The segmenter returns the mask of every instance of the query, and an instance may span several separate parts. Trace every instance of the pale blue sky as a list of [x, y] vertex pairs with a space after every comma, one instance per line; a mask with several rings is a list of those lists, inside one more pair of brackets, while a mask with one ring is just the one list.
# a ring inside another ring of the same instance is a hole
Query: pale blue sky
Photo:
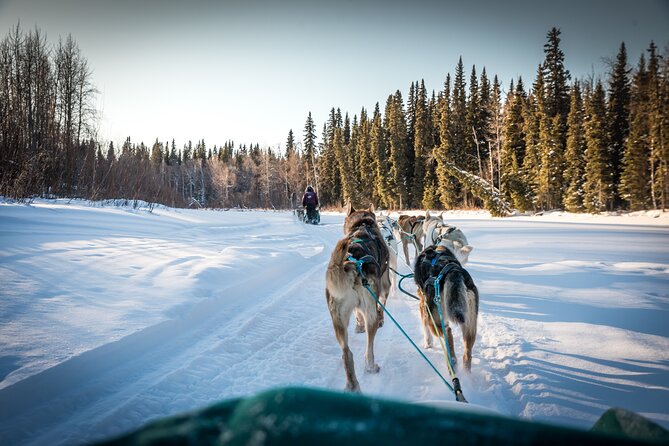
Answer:
[[252, 1], [0, 0], [0, 30], [3, 35], [20, 20], [24, 29], [36, 26], [46, 32], [51, 43], [71, 32], [94, 70], [94, 82], [100, 90], [100, 138], [118, 143], [127, 136], [150, 145], [158, 137], [161, 142], [175, 138], [178, 145], [204, 138], [209, 148], [231, 139], [238, 143], [256, 143], [283, 147], [290, 128], [300, 140], [307, 115], [311, 110], [319, 133], [331, 107], [339, 107], [353, 116], [364, 106], [371, 112], [377, 100], [383, 106], [387, 95], [399, 88], [405, 96], [412, 81], [424, 78], [428, 89], [441, 89], [447, 72], [452, 72], [461, 54], [468, 75], [474, 63], [479, 74], [484, 64], [490, 77], [497, 73], [504, 86], [521, 74], [529, 86], [542, 59], [546, 33], [553, 25], [561, 29], [565, 64], [575, 77], [607, 74], [603, 58], [614, 58], [621, 41], [625, 41], [632, 65], [652, 39], [662, 50], [669, 42], [669, 0], [595, 1], [482, 0], [466, 1]]

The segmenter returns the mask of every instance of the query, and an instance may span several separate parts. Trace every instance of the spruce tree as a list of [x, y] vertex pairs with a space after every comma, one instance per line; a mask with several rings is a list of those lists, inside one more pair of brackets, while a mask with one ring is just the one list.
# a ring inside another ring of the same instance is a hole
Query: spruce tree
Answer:
[[[415, 167], [415, 150], [416, 116], [419, 97], [419, 85], [417, 81], [411, 83], [409, 94], [407, 101], [407, 109], [405, 114], [407, 123], [406, 127], [407, 131], [406, 148], [407, 146], [406, 163], [406, 176], [407, 188], [409, 196], [409, 203], [404, 204], [408, 207], [413, 206], [412, 199], [414, 191], [413, 186], [413, 182]], [[422, 178], [418, 181], [422, 182]]]
[[159, 165], [162, 163], [163, 159], [163, 155], [162, 144], [160, 143], [159, 142], [157, 138], [156, 139], [153, 146], [152, 147], [150, 159], [153, 165]]
[[648, 98], [649, 120], [650, 165], [651, 185], [651, 197], [653, 208], [665, 207], [667, 195], [667, 157], [663, 156], [666, 152], [666, 139], [667, 117], [666, 112], [668, 99], [663, 93], [663, 82], [667, 81], [662, 79], [660, 72], [660, 57], [657, 53], [657, 46], [651, 41], [648, 51]]
[[295, 141], [294, 136], [292, 129], [290, 129], [288, 135], [286, 143], [286, 158], [290, 158], [295, 155], [296, 149]]
[[539, 187], [537, 193], [540, 206], [545, 209], [557, 209], [562, 207], [564, 158], [562, 149], [560, 145], [562, 123], [559, 114], [550, 119], [546, 115], [542, 115], [540, 123], [539, 150], [540, 154]]
[[[350, 124], [350, 135], [347, 143], [345, 143], [345, 151], [347, 162], [348, 175], [350, 176], [349, 182], [351, 183], [351, 200], [355, 207], [359, 207], [362, 205], [361, 198], [361, 192], [360, 185], [361, 181], [360, 174], [358, 167], [358, 156], [357, 147], [360, 130], [357, 118], [355, 114], [352, 121]], [[349, 121], [347, 112], [345, 121]]]
[[481, 107], [479, 93], [478, 81], [475, 64], [471, 69], [469, 88], [469, 93], [467, 102], [466, 123], [466, 159], [469, 161], [461, 166], [470, 171], [476, 170], [478, 176], [482, 176], [482, 170], [480, 152], [480, 143], [477, 147], [476, 142], [480, 137], [481, 133], [480, 113]]
[[502, 97], [501, 86], [497, 76], [494, 76], [491, 92], [486, 112], [487, 122], [486, 132], [487, 144], [489, 152], [489, 160], [491, 184], [501, 190], [500, 172], [501, 162], [501, 151], [503, 139], [503, 124], [504, 114], [502, 106]]
[[565, 167], [564, 179], [566, 187], [564, 199], [565, 209], [571, 212], [581, 212], [583, 209], [583, 178], [585, 165], [584, 158], [586, 147], [584, 128], [584, 117], [583, 102], [581, 94], [579, 81], [575, 81], [571, 89], [570, 111], [568, 117], [568, 131], [565, 161], [566, 169]]
[[377, 102], [372, 116], [370, 142], [371, 146], [370, 148], [373, 155], [374, 189], [375, 197], [374, 202], [380, 206], [389, 207], [393, 207], [393, 201], [390, 194], [388, 162], [389, 156], [386, 134], [383, 124], [380, 111], [379, 103]]
[[425, 182], [427, 158], [431, 151], [433, 144], [432, 131], [430, 127], [430, 118], [427, 99], [427, 94], [424, 81], [422, 81], [416, 92], [415, 110], [414, 141], [413, 154], [414, 152], [414, 165], [412, 189], [410, 206], [415, 207], [419, 207], [422, 205]]
[[614, 204], [617, 206], [621, 204], [618, 190], [617, 189], [621, 179], [622, 163], [626, 141], [629, 133], [630, 82], [629, 77], [630, 70], [628, 69], [626, 49], [624, 41], [620, 46], [617, 56], [610, 75], [608, 89], [607, 119], [608, 129], [608, 136], [610, 144], [610, 157], [612, 164], [612, 181], [616, 188], [614, 191]]
[[481, 74], [479, 85], [479, 97], [478, 128], [475, 128], [481, 154], [482, 170], [486, 172], [486, 164], [490, 155], [489, 150], [490, 146], [489, 142], [490, 136], [489, 132], [491, 128], [490, 122], [491, 118], [491, 85], [488, 79], [485, 67], [484, 67]]
[[665, 211], [669, 206], [669, 48], [666, 48], [662, 63], [661, 70], [658, 82], [657, 95], [655, 99], [656, 108], [654, 132], [657, 138], [657, 153], [659, 160], [656, 178], [657, 185], [656, 190], [659, 194], [660, 201], [658, 206]]
[[450, 74], [448, 74], [444, 84], [444, 89], [441, 95], [441, 100], [439, 104], [439, 137], [440, 145], [434, 149], [434, 156], [436, 164], [437, 187], [439, 199], [442, 206], [447, 209], [456, 207], [458, 203], [458, 193], [456, 181], [447, 168], [447, 163], [455, 162], [456, 158], [452, 144], [451, 131], [452, 124], [451, 119], [451, 81]]
[[628, 202], [630, 210], [641, 210], [647, 208], [650, 203], [650, 187], [651, 181], [650, 172], [650, 152], [649, 147], [650, 125], [648, 105], [649, 101], [649, 78], [644, 56], [641, 55], [631, 86], [630, 103], [630, 130], [625, 147], [623, 158], [623, 166], [621, 174], [620, 188], [621, 198]]
[[372, 167], [374, 157], [372, 153], [371, 138], [372, 138], [371, 129], [371, 123], [367, 115], [367, 112], [363, 106], [360, 113], [360, 118], [359, 129], [357, 139], [357, 168], [359, 181], [360, 203], [365, 206], [371, 203], [378, 203], [374, 191], [375, 172]]
[[351, 174], [351, 168], [346, 151], [344, 128], [336, 128], [334, 132], [334, 137], [332, 142], [337, 164], [339, 171], [339, 175], [341, 182], [341, 196], [344, 203], [352, 202], [354, 198], [354, 178]]
[[403, 102], [401, 93], [398, 89], [394, 95], [390, 95], [387, 101], [385, 116], [388, 135], [390, 157], [389, 162], [389, 180], [390, 192], [393, 197], [393, 204], [395, 208], [402, 209], [406, 208], [408, 204], [407, 175], [406, 177], [408, 161], [407, 157], [406, 136], [407, 133]]
[[554, 27], [547, 34], [548, 41], [544, 46], [545, 59], [542, 65], [544, 77], [543, 109], [540, 124], [543, 128], [540, 132], [541, 159], [544, 161], [540, 175], [539, 187], [540, 203], [542, 207], [554, 208], [561, 207], [561, 201], [563, 192], [562, 187], [563, 183], [562, 174], [564, 167], [563, 162], [567, 136], [566, 122], [570, 104], [569, 87], [570, 72], [564, 67], [564, 54], [560, 47], [560, 30]]
[[305, 174], [308, 182], [312, 182], [315, 188], [317, 189], [318, 185], [315, 177], [314, 162], [316, 154], [315, 152], [316, 148], [316, 128], [310, 111], [305, 124], [303, 136], [303, 142], [304, 154], [306, 170]]
[[588, 95], [585, 102], [586, 117], [585, 122], [585, 135], [586, 141], [585, 164], [584, 201], [584, 207], [589, 212], [599, 212], [604, 210], [612, 195], [611, 175], [606, 126], [606, 111], [605, 94], [601, 81], [597, 81], [595, 87]]
[[439, 201], [440, 199], [437, 174], [437, 165], [436, 156], [437, 148], [440, 143], [439, 132], [439, 120], [438, 101], [433, 90], [431, 98], [428, 104], [428, 125], [430, 137], [429, 145], [425, 158], [425, 174], [422, 203], [421, 204], [423, 209], [436, 209], [441, 208]]
[[341, 203], [341, 186], [339, 170], [333, 144], [334, 138], [334, 132], [336, 129], [336, 115], [333, 107], [326, 125], [324, 123], [323, 136], [323, 148], [318, 158], [319, 178], [319, 201], [325, 205], [333, 205], [337, 203]]
[[519, 207], [526, 209], [536, 209], [540, 206], [539, 199], [541, 175], [542, 151], [542, 137], [547, 138], [546, 132], [548, 117], [546, 113], [544, 73], [541, 64], [538, 69], [531, 93], [528, 97], [523, 111], [524, 117], [524, 129], [526, 149], [521, 172], [524, 189], [523, 204], [517, 203]]
[[561, 116], [563, 122], [566, 122], [566, 117], [568, 113], [570, 100], [569, 93], [568, 82], [571, 76], [569, 72], [564, 65], [564, 54], [560, 47], [560, 37], [561, 31], [557, 28], [553, 27], [547, 34], [548, 41], [544, 46], [545, 59], [542, 65], [544, 71], [545, 93], [545, 112], [551, 118], [557, 115]]
[[[450, 138], [449, 145], [449, 157], [458, 167], [467, 168], [472, 165], [471, 158], [468, 158], [469, 143], [472, 139], [471, 134], [471, 128], [468, 128], [467, 115], [466, 84], [464, 76], [464, 68], [461, 56], [457, 65], [453, 83], [452, 96], [450, 104], [451, 107], [449, 132]], [[456, 178], [451, 176], [455, 185], [453, 192], [456, 196], [453, 206], [458, 206], [468, 203], [463, 203], [463, 190]]]
[[519, 78], [515, 88], [512, 81], [505, 105], [506, 111], [504, 121], [502, 150], [501, 157], [501, 188], [502, 195], [516, 207], [522, 211], [529, 209], [530, 205], [526, 199], [526, 187], [521, 173], [526, 151], [525, 124], [525, 106], [527, 98], [522, 79]]
[[110, 142], [109, 145], [106, 156], [106, 160], [108, 163], [112, 163], [116, 161], [116, 156], [113, 142]]

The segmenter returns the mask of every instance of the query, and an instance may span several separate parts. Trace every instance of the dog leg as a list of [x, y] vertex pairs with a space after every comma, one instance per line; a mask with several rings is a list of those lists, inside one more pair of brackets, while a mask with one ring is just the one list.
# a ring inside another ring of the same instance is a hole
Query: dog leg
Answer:
[[356, 323], [355, 332], [357, 333], [361, 333], [365, 332], [365, 325], [364, 318], [359, 311], [356, 308], [355, 313], [355, 317]]
[[453, 363], [453, 365], [457, 365], [457, 357], [455, 356], [454, 343], [451, 327], [448, 325], [446, 325], [447, 336], [448, 340], [450, 353]]
[[472, 327], [467, 327], [463, 326], [463, 338], [464, 346], [463, 363], [466, 371], [470, 372], [471, 370], [472, 350], [476, 339], [476, 327], [475, 325]]
[[377, 318], [372, 317], [368, 314], [366, 314], [367, 346], [365, 355], [366, 365], [365, 372], [372, 373], [378, 373], [380, 370], [380, 366], [375, 363], [374, 356], [373, 346], [376, 333], [378, 329], [378, 323]]
[[409, 258], [408, 242], [407, 240], [403, 238], [402, 242], [404, 255], [405, 257], [405, 261], [408, 266], [411, 267], [411, 264]]
[[415, 244], [416, 252], [416, 258], [422, 252], [423, 248], [422, 240], [420, 239], [423, 237], [416, 237], [416, 246]]
[[359, 383], [356, 376], [354, 364], [353, 355], [348, 345], [348, 322], [351, 316], [352, 308], [342, 308], [334, 304], [334, 300], [326, 289], [326, 297], [328, 302], [336, 338], [342, 349], [342, 360], [344, 367], [346, 378], [345, 390], [360, 393], [360, 388]]
[[[381, 279], [380, 283], [379, 298], [380, 303], [385, 307], [390, 291], [391, 281], [390, 276], [391, 272], [387, 270], [386, 274]], [[377, 319], [379, 328], [383, 326], [384, 324], [385, 313], [381, 305], [377, 305]]]
[[424, 297], [420, 289], [419, 288], [418, 292], [420, 299], [420, 311], [422, 324], [423, 334], [423, 347], [426, 349], [431, 349], [433, 346], [433, 338], [431, 326], [431, 322], [429, 314], [425, 304]]

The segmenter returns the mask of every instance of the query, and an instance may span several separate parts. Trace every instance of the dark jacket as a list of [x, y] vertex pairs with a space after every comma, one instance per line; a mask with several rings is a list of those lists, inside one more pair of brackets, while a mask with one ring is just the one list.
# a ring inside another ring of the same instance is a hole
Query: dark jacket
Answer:
[[316, 193], [312, 191], [306, 191], [303, 197], [302, 204], [304, 206], [318, 206], [318, 198]]

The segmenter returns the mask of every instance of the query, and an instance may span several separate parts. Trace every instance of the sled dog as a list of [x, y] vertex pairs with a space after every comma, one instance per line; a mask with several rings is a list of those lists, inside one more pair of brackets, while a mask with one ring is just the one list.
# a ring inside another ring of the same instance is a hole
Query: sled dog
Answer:
[[444, 225], [443, 216], [443, 212], [437, 216], [438, 215], [431, 215], [429, 210], [428, 210], [423, 221], [422, 228], [422, 232], [424, 236], [424, 245], [427, 247], [436, 244], [436, 242], [438, 235], [435, 234], [437, 228]]
[[446, 224], [442, 226], [437, 226], [433, 232], [433, 242], [425, 245], [441, 245], [445, 246], [454, 254], [461, 265], [465, 265], [468, 261], [469, 255], [473, 249], [463, 232], [457, 227]]
[[425, 235], [424, 245], [427, 246], [438, 245], [441, 241], [447, 241], [443, 244], [450, 249], [456, 256], [459, 262], [463, 265], [467, 263], [469, 254], [473, 250], [473, 246], [469, 245], [466, 237], [462, 231], [458, 228], [444, 223], [443, 218], [443, 212], [438, 216], [432, 216], [428, 210], [423, 225], [423, 231]]
[[[367, 333], [367, 343], [365, 357], [365, 370], [370, 373], [379, 373], [380, 367], [375, 363], [373, 346], [377, 330], [383, 321], [383, 311], [365, 286], [365, 282], [384, 305], [390, 290], [390, 284], [388, 264], [389, 260], [388, 248], [379, 229], [373, 209], [362, 211], [356, 211], [349, 202], [344, 223], [344, 237], [335, 245], [326, 273], [326, 286], [325, 293], [336, 337], [342, 349], [342, 357], [346, 378], [346, 390], [360, 393], [360, 388], [355, 372], [353, 356], [348, 344], [348, 326], [351, 315], [354, 311], [364, 323], [364, 328]], [[359, 260], [361, 265], [361, 274], [357, 269]]]
[[380, 213], [377, 217], [377, 223], [379, 226], [381, 234], [387, 245], [389, 253], [389, 259], [388, 263], [390, 271], [389, 274], [392, 288], [395, 288], [397, 280], [397, 275], [392, 271], [397, 271], [398, 243], [396, 236], [395, 229], [398, 225], [396, 220], [392, 219], [390, 216]]
[[294, 210], [294, 212], [297, 218], [300, 222], [304, 222], [305, 214], [304, 209], [300, 208], [298, 208]]
[[414, 246], [416, 250], [415, 257], [422, 251], [423, 247], [422, 238], [423, 240], [423, 226], [424, 216], [419, 216], [399, 215], [398, 220], [399, 229], [406, 265], [411, 266], [409, 258], [409, 252], [408, 248], [409, 244], [415, 245]]
[[454, 254], [443, 243], [426, 249], [417, 257], [414, 271], [414, 278], [418, 288], [422, 326], [424, 335], [424, 348], [432, 348], [433, 336], [443, 336], [439, 313], [435, 299], [435, 280], [439, 280], [440, 293], [439, 298], [451, 356], [455, 362], [455, 351], [453, 343], [453, 337], [449, 322], [457, 323], [461, 327], [464, 344], [463, 364], [467, 372], [471, 370], [472, 349], [476, 339], [479, 296], [477, 288], [468, 272], [461, 265]]

